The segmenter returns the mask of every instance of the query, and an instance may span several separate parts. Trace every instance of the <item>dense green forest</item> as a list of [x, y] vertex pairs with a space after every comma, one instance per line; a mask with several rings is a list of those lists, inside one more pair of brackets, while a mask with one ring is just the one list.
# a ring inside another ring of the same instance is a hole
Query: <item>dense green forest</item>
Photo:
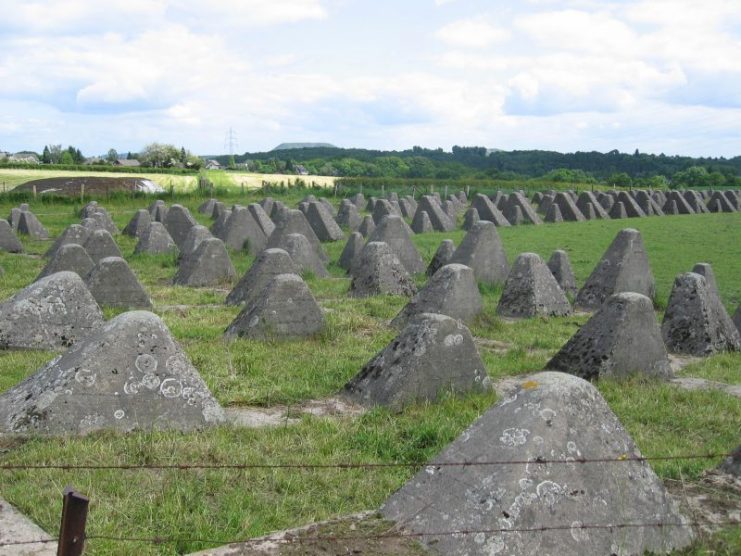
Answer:
[[741, 187], [741, 156], [730, 158], [696, 158], [685, 156], [671, 156], [640, 153], [624, 153], [614, 150], [607, 153], [593, 152], [562, 153], [536, 150], [524, 151], [490, 151], [482, 147], [462, 147], [454, 146], [452, 152], [418, 147], [402, 151], [385, 151], [328, 147], [303, 148], [245, 154], [232, 157], [227, 156], [211, 156], [226, 167], [237, 166], [260, 173], [298, 173], [301, 169], [311, 174], [351, 177], [410, 179], [482, 179], [515, 180], [541, 179], [552, 182], [601, 183], [620, 186], [729, 187]]

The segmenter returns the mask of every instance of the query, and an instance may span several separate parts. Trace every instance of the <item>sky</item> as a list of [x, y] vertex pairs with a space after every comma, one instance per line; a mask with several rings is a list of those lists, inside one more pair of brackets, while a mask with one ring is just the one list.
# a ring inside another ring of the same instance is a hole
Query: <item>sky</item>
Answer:
[[228, 153], [228, 129], [236, 136], [235, 153], [266, 151], [283, 142], [327, 142], [338, 146], [391, 150], [420, 146], [448, 150], [455, 145], [504, 149], [543, 149], [563, 152], [612, 150], [727, 157], [741, 155], [741, 0], [521, 0], [516, 2], [464, 0], [3, 0], [0, 22], [0, 151], [41, 150], [45, 144], [74, 145], [87, 155], [138, 150], [150, 142], [172, 143], [202, 155]]

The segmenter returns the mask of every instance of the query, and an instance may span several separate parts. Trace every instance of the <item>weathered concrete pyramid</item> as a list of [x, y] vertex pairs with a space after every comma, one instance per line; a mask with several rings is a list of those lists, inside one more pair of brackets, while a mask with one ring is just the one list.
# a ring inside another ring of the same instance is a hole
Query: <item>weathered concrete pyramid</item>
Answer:
[[177, 204], [170, 206], [163, 223], [171, 237], [179, 248], [184, 242], [191, 227], [197, 224], [196, 220], [192, 216], [187, 208]]
[[664, 216], [664, 213], [661, 208], [661, 205], [654, 200], [646, 191], [637, 191], [635, 199], [638, 204], [645, 214], [650, 215]]
[[727, 213], [736, 212], [737, 210], [731, 203], [728, 198], [724, 196], [721, 192], [714, 192], [707, 204], [708, 211], [714, 213], [725, 212]]
[[103, 229], [99, 229], [92, 232], [83, 245], [88, 254], [95, 263], [106, 257], [123, 257], [115, 241], [109, 232]]
[[240, 251], [246, 248], [251, 255], [255, 255], [264, 249], [267, 243], [268, 238], [248, 208], [239, 206], [234, 206], [228, 219], [225, 223], [222, 231], [217, 237], [222, 240], [226, 246], [233, 250]]
[[741, 338], [737, 329], [717, 296], [710, 288], [702, 275], [691, 272], [682, 274], [676, 277], [664, 316], [661, 330], [665, 344], [670, 352], [700, 356], [705, 356], [724, 351], [741, 351]]
[[338, 241], [344, 238], [344, 234], [328, 209], [320, 202], [309, 203], [306, 215], [307, 219], [310, 225], [316, 234], [320, 241]]
[[554, 199], [554, 204], [558, 205], [564, 221], [584, 221], [585, 217], [584, 216], [575, 203], [571, 196], [563, 192], [557, 192]]
[[611, 219], [623, 219], [628, 217], [625, 205], [621, 202], [617, 202], [613, 204], [608, 214]]
[[719, 291], [716, 280], [714, 272], [710, 263], [698, 263], [693, 266], [692, 272], [702, 275], [705, 278], [707, 287], [714, 295], [719, 296]]
[[275, 229], [275, 225], [261, 205], [256, 203], [251, 203], [247, 208], [255, 221], [261, 229], [266, 238], [270, 236]]
[[328, 257], [322, 247], [318, 238], [301, 211], [293, 209], [286, 209], [276, 223], [276, 228], [268, 239], [266, 247], [273, 247], [284, 248], [284, 237], [290, 234], [303, 234], [323, 263], [328, 263]]
[[358, 232], [353, 232], [348, 239], [339, 258], [338, 265], [347, 271], [351, 269], [356, 258], [360, 253], [365, 245], [365, 241], [362, 235]]
[[211, 226], [210, 230], [214, 237], [223, 237], [224, 232], [226, 228], [226, 224], [231, 216], [231, 209], [224, 209], [219, 215]]
[[558, 204], [554, 202], [550, 206], [545, 216], [544, 221], [550, 223], [559, 223], [564, 221], [560, 208]]
[[212, 215], [214, 207], [219, 200], [212, 198], [205, 201], [199, 206], [197, 210], [201, 214]]
[[322, 311], [305, 283], [300, 276], [293, 274], [281, 274], [274, 277], [252, 302], [245, 307], [225, 331], [225, 337], [230, 338], [242, 337], [256, 339], [285, 339], [309, 337], [322, 331], [325, 325], [325, 321]]
[[123, 234], [131, 237], [140, 238], [149, 227], [152, 221], [152, 217], [148, 211], [144, 209], [139, 209], [134, 215], [123, 230]]
[[144, 253], [157, 255], [168, 253], [177, 253], [179, 249], [163, 224], [159, 222], [151, 222], [149, 227], [141, 234], [134, 250], [134, 254]]
[[564, 316], [571, 313], [570, 303], [545, 262], [536, 253], [523, 253], [517, 257], [505, 283], [503, 292], [496, 310], [499, 315], [512, 318], [528, 318], [538, 316]]
[[65, 229], [46, 252], [44, 256], [49, 258], [54, 256], [61, 247], [67, 244], [72, 243], [80, 245], [84, 245], [90, 234], [90, 230], [78, 224], [72, 224]]
[[385, 216], [392, 215], [401, 216], [401, 211], [391, 202], [385, 199], [378, 199], [373, 206], [372, 216], [375, 223], [377, 226]]
[[635, 292], [646, 296], [653, 300], [655, 296], [655, 284], [644, 245], [639, 231], [631, 228], [626, 228], [619, 232], [577, 295], [575, 305], [580, 308], [588, 310], [597, 309], [611, 294], [623, 292]]
[[52, 435], [85, 434], [100, 430], [127, 432], [135, 430], [173, 430], [189, 431], [217, 425], [225, 421], [223, 410], [160, 318], [149, 312], [135, 311], [121, 314], [79, 342], [59, 358], [53, 360], [35, 374], [0, 396], [0, 428], [11, 433]]
[[202, 241], [213, 237], [210, 231], [205, 226], [197, 225], [191, 228], [180, 250], [179, 255], [180, 259], [185, 258], [194, 253]]
[[[396, 521], [402, 529], [418, 537], [437, 554], [480, 556], [501, 555], [526, 556], [541, 554], [584, 556], [613, 554], [638, 555], [647, 552], [662, 554], [689, 544], [693, 539], [692, 529], [647, 462], [640, 460], [641, 452], [596, 388], [584, 380], [562, 373], [542, 372], [521, 380], [515, 393], [493, 406], [386, 501], [380, 510], [385, 518]], [[668, 527], [612, 528], [610, 524], [644, 524], [667, 523], [682, 525]], [[546, 462], [582, 459], [599, 461], [595, 463], [562, 464]], [[511, 462], [511, 464], [479, 466], [478, 462]], [[438, 534], [452, 531], [473, 531], [469, 534]], [[598, 460], [616, 460], [607, 464]], [[456, 465], [472, 461], [474, 465]]]
[[694, 214], [694, 211], [683, 196], [676, 191], [670, 191], [667, 196], [667, 200], [662, 208], [666, 214], [667, 212], [667, 207], [671, 208], [671, 202], [674, 201], [676, 205], [677, 212], [671, 214]]
[[573, 272], [568, 254], [562, 250], [555, 250], [552, 254], [547, 264], [550, 271], [563, 291], [567, 294], [576, 295], [577, 289], [575, 277]]
[[269, 214], [272, 221], [276, 224], [279, 220], [283, 219], [284, 212], [290, 209], [283, 202], [279, 201], [274, 201], [272, 210]]
[[266, 197], [260, 200], [258, 204], [262, 207], [266, 214], [270, 217], [275, 201], [272, 197]]
[[151, 308], [152, 304], [148, 295], [124, 259], [120, 257], [106, 257], [97, 262], [95, 266], [84, 279], [88, 288], [99, 305], [132, 308]]
[[277, 247], [287, 252], [298, 269], [299, 273], [311, 272], [318, 277], [327, 277], [329, 274], [323, 262], [313, 248], [305, 236], [298, 233], [285, 235]]
[[680, 215], [678, 205], [676, 201], [672, 199], [668, 201], [663, 207], [662, 211], [663, 210], [665, 215]]
[[399, 206], [401, 214], [404, 218], [413, 218], [414, 214], [416, 211], [416, 202], [413, 202], [413, 199], [405, 197], [399, 200]]
[[494, 224], [487, 221], [479, 221], [466, 235], [449, 262], [462, 264], [472, 268], [476, 277], [477, 281], [492, 284], [505, 282], [509, 271], [509, 267], [501, 240]]
[[219, 217], [227, 208], [226, 204], [222, 202], [218, 202], [214, 205], [212, 213], [210, 215], [213, 220], [215, 220], [219, 218]]
[[358, 193], [354, 194], [350, 199], [355, 205], [358, 209], [359, 210], [361, 210], [364, 206], [366, 201], [364, 196], [363, 193]]
[[299, 270], [285, 250], [277, 248], [269, 248], [260, 253], [251, 266], [226, 298], [226, 305], [251, 304], [261, 292], [274, 277], [280, 274], [298, 274]]
[[375, 223], [370, 215], [363, 216], [363, 218], [357, 230], [364, 238], [368, 238], [370, 234], [374, 231], [375, 227]]
[[101, 326], [103, 322], [103, 315], [95, 300], [78, 274], [66, 270], [42, 278], [17, 293], [11, 298], [0, 305], [0, 349], [17, 348], [40, 349], [58, 349], [68, 347]]
[[521, 208], [518, 204], [514, 203], [508, 203], [505, 207], [503, 211], [504, 215], [512, 226], [517, 226], [527, 222], [524, 216]]
[[202, 241], [194, 252], [188, 256], [181, 259], [179, 267], [173, 280], [173, 284], [177, 285], [195, 287], [214, 287], [230, 283], [236, 278], [236, 272], [223, 242], [217, 238], [209, 238]]
[[[154, 201], [148, 206], [148, 210], [149, 212], [153, 219], [158, 211], [158, 207], [162, 207], [166, 208], [166, 204], [164, 200], [159, 199]], [[160, 221], [162, 220], [158, 220], [156, 221]]]
[[587, 219], [591, 219], [586, 215], [589, 210], [589, 205], [592, 205], [592, 212], [595, 216], [595, 218], [605, 219], [609, 218], [608, 214], [599, 202], [596, 196], [591, 191], [585, 191], [580, 194], [576, 202], [577, 207]]
[[386, 243], [382, 242], [369, 241], [358, 256], [350, 272], [352, 277], [350, 289], [350, 295], [356, 297], [362, 297], [385, 294], [412, 296], [416, 291], [416, 287], [408, 272], [397, 256]]
[[618, 192], [617, 201], [623, 203], [626, 213], [629, 218], [641, 217], [645, 217], [646, 215], [642, 210], [633, 197], [626, 192], [622, 191]]
[[112, 235], [116, 235], [120, 233], [107, 210], [102, 207], [95, 205], [88, 210], [83, 212], [83, 219], [90, 219], [95, 222], [94, 228], [98, 229], [105, 229]]
[[435, 401], [448, 392], [462, 393], [483, 391], [489, 384], [486, 368], [478, 353], [468, 328], [458, 320], [441, 314], [422, 313], [413, 318], [393, 341], [362, 368], [360, 372], [345, 385], [341, 395], [357, 403], [367, 406], [386, 406], [398, 411], [411, 404], [427, 401]]
[[502, 213], [489, 198], [482, 194], [476, 194], [473, 199], [471, 207], [477, 210], [479, 219], [492, 222], [499, 227], [506, 227], [511, 225]]
[[12, 253], [19, 253], [23, 252], [23, 246], [10, 225], [7, 220], [0, 219], [0, 251], [4, 251]]
[[399, 259], [410, 274], [416, 274], [425, 270], [425, 265], [416, 247], [412, 241], [409, 228], [400, 216], [390, 215], [385, 217], [377, 226], [368, 239], [368, 242], [382, 242], [386, 243]]
[[464, 265], [456, 264], [447, 264], [441, 268], [432, 276], [428, 282], [410, 301], [392, 321], [392, 326], [402, 328], [416, 315], [424, 313], [436, 313], [446, 315], [470, 323], [483, 309], [483, 302], [472, 269]]
[[32, 211], [21, 211], [18, 221], [17, 229], [17, 233], [30, 236], [32, 238], [38, 240], [44, 240], [49, 238], [49, 234], [47, 230], [38, 219]]
[[524, 221], [536, 225], [542, 224], [541, 220], [532, 206], [525, 196], [520, 192], [513, 192], [508, 198], [506, 202], [507, 204], [503, 211], [505, 215], [511, 223], [511, 220], [508, 215], [508, 211], [514, 214], [514, 209], [509, 207], [519, 206], [523, 215]]
[[348, 228], [352, 231], [355, 231], [359, 227], [362, 220], [357, 207], [350, 199], [343, 199], [340, 204], [337, 216], [335, 220], [338, 225]]
[[667, 353], [650, 299], [643, 295], [631, 292], [623, 292], [611, 296], [589, 320], [561, 349], [547, 364], [545, 368], [577, 375], [589, 380], [604, 376], [621, 377], [634, 373], [663, 377], [671, 376]]
[[50, 259], [36, 279], [37, 282], [40, 279], [58, 272], [67, 271], [73, 272], [83, 278], [91, 271], [95, 264], [82, 246], [74, 243], [67, 243], [57, 250], [53, 257]]
[[480, 219], [477, 209], [473, 208], [469, 208], [464, 215], [464, 221], [462, 227], [463, 230], [467, 231], [471, 229]]
[[414, 215], [411, 227], [415, 234], [429, 233], [434, 231], [431, 221], [427, 212], [423, 210], [417, 210]]
[[424, 195], [419, 200], [416, 212], [423, 211], [427, 212], [429, 219], [435, 231], [450, 231], [455, 229], [455, 224], [444, 211], [436, 197], [428, 195]]
[[452, 223], [454, 227], [456, 226], [458, 214], [458, 207], [453, 201], [447, 200], [444, 201], [442, 206], [443, 210], [448, 216]]
[[445, 239], [440, 244], [426, 270], [426, 276], [432, 276], [441, 268], [449, 263], [455, 251], [455, 245], [451, 239]]
[[697, 192], [692, 190], [684, 191], [684, 198], [692, 208], [696, 214], [709, 212], [703, 200], [701, 195]]
[[29, 205], [24, 203], [17, 207], [12, 207], [8, 220], [14, 232], [17, 232], [18, 224], [20, 217], [21, 211], [29, 211]]

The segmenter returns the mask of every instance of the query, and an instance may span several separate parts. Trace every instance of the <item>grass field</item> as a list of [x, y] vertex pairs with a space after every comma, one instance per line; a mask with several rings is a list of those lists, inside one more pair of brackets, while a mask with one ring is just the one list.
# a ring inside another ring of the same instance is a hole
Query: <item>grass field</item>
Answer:
[[[90, 535], [187, 539], [238, 539], [376, 507], [415, 472], [413, 468], [393, 468], [294, 470], [48, 470], [0, 471], [0, 495], [54, 534], [58, 527], [62, 488], [70, 483], [92, 498], [88, 529]], [[349, 280], [335, 263], [330, 264], [330, 279], [307, 278], [310, 288], [327, 312], [327, 330], [315, 339], [285, 343], [248, 341], [224, 342], [221, 334], [239, 310], [222, 305], [227, 292], [170, 286], [176, 267], [173, 257], [132, 256], [134, 240], [119, 235], [119, 245], [155, 303], [155, 309], [185, 349], [218, 400], [225, 406], [295, 404], [332, 395], [396, 334], [386, 324], [406, 303], [400, 297], [348, 298]], [[95, 434], [85, 438], [0, 440], [0, 462], [7, 464], [138, 464], [207, 462], [211, 464], [272, 463], [416, 462], [430, 459], [496, 401], [494, 394], [447, 398], [437, 404], [420, 404], [397, 414], [378, 408], [356, 418], [303, 416], [297, 424], [256, 430], [225, 427], [198, 434], [165, 433]], [[547, 258], [556, 247], [568, 250], [579, 285], [585, 280], [619, 229], [631, 226], [641, 230], [656, 281], [659, 309], [665, 306], [675, 275], [702, 261], [712, 263], [726, 308], [733, 311], [741, 299], [741, 214], [714, 214], [505, 228], [499, 230], [511, 262], [519, 252], [530, 251]], [[685, 391], [659, 381], [636, 378], [625, 382], [601, 381], [597, 386], [646, 456], [728, 452], [740, 443], [741, 401], [719, 391]], [[504, 322], [493, 314], [501, 290], [482, 287], [486, 312], [471, 329], [477, 338], [496, 341], [496, 349], [482, 345], [481, 352], [492, 379], [537, 371], [587, 319], [583, 316]], [[36, 256], [48, 248], [48, 243], [23, 240], [29, 255], [0, 254], [0, 300], [33, 281], [46, 261]], [[91, 540], [89, 554], [181, 554], [210, 546], [188, 540], [152, 544]], [[0, 352], [0, 392], [31, 374], [55, 355], [47, 351]], [[741, 354], [723, 354], [692, 365], [683, 373], [725, 382], [741, 383]], [[655, 463], [654, 468], [662, 478], [693, 481], [719, 460], [697, 459]], [[70, 223], [79, 221], [74, 204], [31, 204], [54, 237]], [[741, 547], [741, 530], [737, 526], [711, 538], [703, 538], [688, 554], [735, 554]], [[147, 205], [146, 199], [121, 199], [104, 203], [121, 229], [136, 209]], [[459, 245], [463, 231], [448, 234], [430, 233], [413, 238], [424, 258], [429, 261], [441, 239], [450, 237]], [[203, 199], [184, 196], [177, 198], [206, 226], [210, 221], [194, 210]], [[253, 260], [244, 253], [231, 253], [240, 276]], [[337, 260], [344, 244], [324, 244], [333, 262]], [[224, 201], [243, 204], [255, 198], [234, 193]], [[0, 196], [0, 214], [8, 214], [12, 205]], [[293, 204], [299, 200], [295, 193], [283, 200]]]
[[[197, 175], [188, 176], [148, 173], [125, 174], [95, 170], [89, 171], [75, 171], [32, 169], [16, 169], [0, 168], [0, 192], [9, 191], [15, 187], [32, 180], [59, 177], [86, 177], [97, 176], [118, 178], [131, 177], [143, 177], [156, 183], [166, 190], [173, 188], [180, 193], [195, 190], [197, 183]], [[294, 183], [298, 177], [309, 185], [313, 183], [319, 186], [332, 187], [334, 183], [335, 177], [319, 176], [304, 176], [273, 174], [263, 174], [217, 171], [205, 171], [204, 175], [213, 182], [220, 187], [230, 189], [240, 189], [244, 183], [244, 188], [251, 189], [261, 188], [263, 181], [279, 184], [284, 183]]]

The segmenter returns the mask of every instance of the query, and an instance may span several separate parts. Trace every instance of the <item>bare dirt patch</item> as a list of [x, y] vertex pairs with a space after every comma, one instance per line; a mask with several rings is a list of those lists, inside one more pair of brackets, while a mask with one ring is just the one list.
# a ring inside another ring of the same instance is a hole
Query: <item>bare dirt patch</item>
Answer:
[[417, 556], [428, 553], [416, 540], [398, 535], [394, 524], [385, 520], [375, 512], [367, 512], [314, 524], [299, 528], [279, 532], [244, 543], [238, 543], [199, 552], [190, 556], [294, 556], [303, 555], [312, 556], [341, 555], [350, 554], [362, 556], [376, 556], [392, 554], [402, 556]]
[[683, 481], [667, 479], [663, 482], [670, 494], [677, 500], [684, 515], [697, 525], [700, 534], [712, 534], [724, 527], [741, 525], [741, 478], [715, 470], [708, 470], [699, 481]]
[[233, 425], [248, 428], [258, 428], [284, 426], [298, 423], [304, 415], [311, 415], [319, 417], [331, 416], [338, 417], [354, 417], [362, 414], [366, 409], [338, 398], [328, 398], [321, 400], [312, 400], [294, 405], [282, 405], [267, 407], [229, 407], [225, 409], [228, 419]]

